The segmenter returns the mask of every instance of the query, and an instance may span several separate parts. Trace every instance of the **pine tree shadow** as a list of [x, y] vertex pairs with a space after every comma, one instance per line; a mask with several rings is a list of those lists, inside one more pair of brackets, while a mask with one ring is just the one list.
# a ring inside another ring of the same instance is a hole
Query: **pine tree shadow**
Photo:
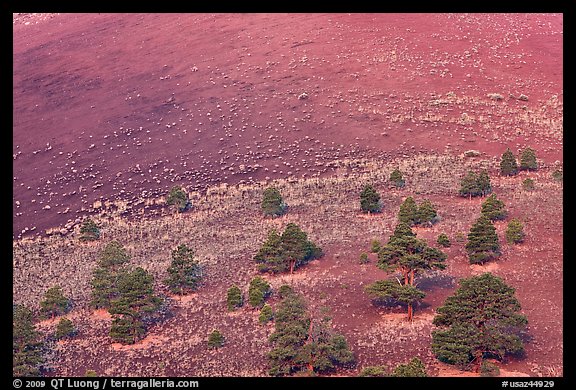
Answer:
[[453, 289], [456, 285], [456, 278], [450, 275], [445, 274], [441, 273], [431, 273], [423, 275], [417, 279], [417, 286], [420, 290], [429, 292], [438, 289]]

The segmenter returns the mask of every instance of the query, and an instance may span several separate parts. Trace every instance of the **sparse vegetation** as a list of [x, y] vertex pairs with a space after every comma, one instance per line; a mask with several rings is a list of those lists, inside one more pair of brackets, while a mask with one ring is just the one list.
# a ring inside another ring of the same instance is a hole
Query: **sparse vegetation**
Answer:
[[381, 243], [379, 240], [375, 239], [374, 238], [371, 242], [371, 252], [373, 253], [377, 253], [380, 251], [381, 247]]
[[471, 228], [466, 246], [466, 248], [469, 258], [471, 264], [483, 263], [489, 260], [500, 256], [500, 247], [495, 227], [486, 215], [482, 214], [476, 221]]
[[386, 377], [390, 375], [387, 372], [386, 367], [382, 366], [369, 366], [362, 369], [359, 374], [360, 377]]
[[382, 208], [382, 204], [380, 202], [381, 197], [379, 193], [375, 190], [373, 186], [369, 185], [366, 185], [360, 194], [360, 206], [362, 211], [366, 213], [376, 213], [381, 212]]
[[512, 219], [508, 224], [506, 231], [506, 236], [507, 242], [511, 243], [516, 244], [523, 242], [525, 237], [525, 234], [523, 230], [523, 225], [521, 221], [517, 219]]
[[445, 304], [437, 309], [437, 314], [432, 323], [441, 328], [432, 332], [432, 351], [443, 362], [456, 365], [462, 368], [469, 369], [474, 365], [476, 373], [480, 369], [484, 358], [491, 357], [501, 360], [508, 354], [520, 354], [523, 350], [523, 342], [519, 335], [527, 325], [526, 317], [519, 313], [521, 308], [518, 301], [514, 296], [515, 290], [504, 283], [503, 280], [488, 273], [482, 275], [461, 279], [459, 287], [454, 294], [446, 300]]
[[484, 196], [490, 193], [492, 190], [490, 178], [486, 170], [484, 170], [479, 173], [476, 173], [470, 170], [467, 175], [462, 179], [461, 183], [461, 187], [459, 192], [460, 196], [470, 196], [468, 197]]
[[80, 229], [81, 236], [79, 237], [80, 241], [94, 241], [100, 239], [100, 230], [97, 224], [91, 219], [87, 217], [83, 222]]
[[563, 170], [561, 169], [557, 169], [553, 171], [551, 175], [552, 175], [553, 179], [559, 182], [562, 182], [563, 180]]
[[168, 271], [169, 276], [165, 282], [173, 294], [183, 295], [195, 291], [199, 286], [202, 280], [203, 276], [202, 268], [198, 262], [194, 259], [194, 254], [192, 250], [184, 244], [180, 244], [176, 249], [172, 251], [172, 261]]
[[269, 187], [264, 190], [262, 198], [261, 209], [265, 216], [269, 216], [276, 217], [283, 215], [287, 209], [287, 205], [284, 201], [280, 192], [277, 188], [273, 187]]
[[360, 254], [360, 264], [365, 264], [369, 263], [369, 261], [368, 254], [364, 252]]
[[243, 306], [243, 297], [242, 292], [238, 286], [234, 285], [228, 289], [227, 294], [227, 305], [228, 311], [233, 311], [237, 309], [238, 308]]
[[393, 377], [428, 377], [424, 363], [420, 359], [415, 357], [411, 361], [406, 364], [401, 364], [396, 367], [393, 371], [391, 375]]
[[480, 373], [482, 377], [496, 377], [500, 375], [500, 371], [499, 367], [495, 364], [491, 362], [484, 360], [481, 365], [480, 368]]
[[437, 244], [445, 248], [447, 248], [451, 246], [451, 243], [448, 237], [445, 233], [441, 233], [438, 237], [437, 240]]

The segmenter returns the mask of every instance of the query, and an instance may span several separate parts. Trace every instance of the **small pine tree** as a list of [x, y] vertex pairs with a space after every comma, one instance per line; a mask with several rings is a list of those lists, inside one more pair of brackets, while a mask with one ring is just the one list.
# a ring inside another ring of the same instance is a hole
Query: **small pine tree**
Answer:
[[483, 263], [493, 258], [500, 256], [500, 248], [497, 234], [494, 226], [488, 217], [482, 214], [473, 225], [468, 236], [468, 241], [465, 247], [467, 251], [469, 258], [471, 264]]
[[280, 192], [277, 188], [273, 187], [269, 187], [264, 190], [262, 199], [261, 208], [265, 216], [270, 216], [275, 217], [283, 215], [287, 209], [287, 205], [284, 201]]
[[407, 224], [411, 226], [419, 223], [418, 207], [412, 196], [406, 198], [402, 204], [401, 204], [398, 216], [398, 221]]
[[281, 251], [283, 258], [288, 265], [291, 273], [296, 269], [314, 259], [322, 256], [323, 254], [321, 248], [317, 246], [311, 241], [308, 240], [306, 232], [302, 231], [300, 227], [293, 223], [289, 223], [282, 234], [281, 239]]
[[538, 169], [538, 166], [536, 158], [536, 154], [534, 150], [528, 147], [522, 151], [520, 157], [520, 170], [526, 170], [533, 171]]
[[115, 268], [122, 265], [126, 263], [130, 260], [130, 256], [127, 253], [123, 245], [117, 241], [112, 241], [108, 243], [99, 256], [98, 265], [105, 268]]
[[474, 171], [469, 171], [466, 176], [463, 177], [461, 181], [461, 187], [459, 191], [460, 196], [467, 196], [473, 197], [481, 195], [478, 189], [477, 180], [477, 175]]
[[166, 203], [171, 206], [174, 206], [177, 211], [181, 213], [186, 211], [191, 208], [191, 203], [187, 194], [182, 187], [178, 186], [174, 186], [171, 190], [167, 198]]
[[377, 253], [380, 251], [381, 247], [381, 243], [379, 240], [375, 239], [374, 238], [371, 242], [371, 252], [373, 253]]
[[525, 234], [523, 230], [523, 226], [522, 222], [517, 219], [512, 219], [508, 224], [506, 231], [506, 238], [509, 243], [517, 244], [523, 242], [525, 237]]
[[210, 334], [208, 340], [208, 347], [211, 349], [217, 349], [223, 346], [225, 341], [225, 337], [217, 330], [213, 330]]
[[60, 340], [64, 338], [68, 338], [72, 337], [76, 334], [76, 330], [72, 321], [66, 318], [61, 318], [57, 326], [56, 331], [54, 335], [55, 339]]
[[391, 174], [390, 176], [390, 180], [397, 188], [401, 188], [405, 186], [405, 181], [401, 172], [399, 169], [395, 169]]
[[80, 229], [81, 236], [80, 237], [80, 241], [94, 241], [100, 239], [100, 230], [97, 224], [91, 219], [87, 217], [83, 222]]
[[507, 214], [504, 203], [501, 200], [497, 199], [496, 194], [492, 194], [482, 203], [481, 210], [481, 214], [485, 215], [488, 218], [492, 221], [498, 220], [502, 220], [506, 218]]
[[278, 289], [278, 296], [282, 299], [283, 299], [294, 292], [292, 288], [288, 285], [284, 284]]
[[428, 377], [424, 363], [420, 359], [415, 357], [409, 363], [405, 364], [401, 364], [396, 367], [393, 371], [391, 375], [393, 377]]
[[227, 305], [228, 311], [233, 311], [237, 308], [241, 307], [243, 304], [243, 299], [242, 292], [238, 286], [234, 285], [228, 289], [227, 294]]
[[265, 303], [261, 310], [259, 316], [259, 323], [264, 324], [270, 321], [274, 318], [274, 314], [271, 306]]
[[522, 184], [522, 188], [526, 191], [533, 191], [535, 188], [535, 184], [534, 180], [530, 178], [527, 178], [523, 180]]
[[40, 304], [41, 310], [40, 308], [41, 313], [44, 318], [54, 318], [55, 316], [62, 315], [68, 312], [70, 308], [71, 303], [69, 299], [64, 296], [62, 290], [59, 286], [55, 286], [47, 290], [45, 294], [44, 299]]
[[194, 258], [194, 254], [192, 250], [184, 244], [180, 244], [176, 249], [172, 251], [172, 261], [168, 271], [169, 276], [165, 282], [172, 292], [172, 293], [182, 295], [195, 291], [198, 287], [203, 277], [202, 268], [198, 262]]
[[420, 205], [418, 209], [417, 215], [417, 219], [418, 223], [432, 225], [438, 221], [438, 217], [436, 209], [434, 205], [428, 200], [424, 200]]
[[364, 252], [360, 254], [360, 264], [365, 264], [369, 263], [369, 261], [368, 254]]
[[518, 167], [517, 163], [516, 158], [509, 148], [502, 154], [500, 165], [500, 171], [502, 176], [512, 176], [518, 174]]
[[492, 190], [490, 178], [487, 171], [483, 170], [484, 171], [481, 171], [477, 178], [477, 186], [479, 193], [480, 191], [481, 196], [485, 196], [489, 194]]
[[15, 304], [13, 306], [13, 376], [32, 377], [36, 377], [40, 376], [42, 366], [46, 360], [43, 354], [44, 349], [44, 345], [41, 339], [41, 334], [37, 331], [33, 322], [33, 312], [23, 305]]
[[370, 185], [366, 185], [360, 194], [360, 202], [361, 210], [366, 213], [377, 213], [381, 211], [382, 207], [380, 201], [381, 197], [379, 193]]
[[269, 284], [266, 280], [259, 276], [257, 276], [250, 282], [248, 296], [249, 294], [249, 302], [251, 306], [257, 307], [261, 307], [264, 305], [265, 301], [271, 294], [271, 288]]
[[262, 245], [258, 252], [253, 259], [258, 263], [258, 268], [260, 272], [270, 272], [275, 273], [284, 272], [289, 269], [289, 265], [285, 260], [282, 250], [282, 238], [274, 228], [268, 234], [266, 241]]
[[447, 248], [451, 246], [451, 243], [448, 237], [445, 233], [441, 233], [438, 237], [437, 241], [438, 245], [443, 246], [441, 247]]

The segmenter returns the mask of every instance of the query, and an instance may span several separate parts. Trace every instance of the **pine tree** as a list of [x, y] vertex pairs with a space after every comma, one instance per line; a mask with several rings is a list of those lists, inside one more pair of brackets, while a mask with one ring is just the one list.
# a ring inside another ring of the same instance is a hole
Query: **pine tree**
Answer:
[[517, 244], [523, 242], [525, 237], [525, 234], [523, 230], [523, 226], [522, 222], [517, 219], [512, 219], [508, 224], [506, 232], [506, 238], [509, 243]]
[[286, 293], [279, 304], [275, 316], [275, 331], [270, 337], [273, 348], [268, 355], [270, 367], [270, 375], [275, 376], [289, 375], [296, 372], [301, 372], [306, 368], [310, 374], [329, 372], [340, 366], [350, 366], [354, 364], [354, 357], [348, 346], [344, 337], [333, 332], [329, 326], [328, 317], [319, 321], [312, 318], [307, 311], [306, 304], [301, 296], [292, 291]]
[[276, 230], [272, 229], [269, 233], [266, 241], [262, 245], [258, 252], [255, 256], [254, 259], [258, 265], [259, 272], [270, 272], [275, 273], [284, 272], [289, 269], [289, 265], [285, 260], [282, 250], [282, 239]]
[[399, 169], [395, 169], [391, 174], [390, 176], [390, 180], [397, 188], [401, 188], [405, 186], [405, 180], [404, 180], [401, 172]]
[[481, 171], [477, 178], [477, 184], [478, 192], [479, 190], [481, 196], [485, 196], [489, 194], [492, 190], [490, 178], [487, 171], [483, 170], [484, 171]]
[[284, 214], [287, 207], [284, 201], [280, 192], [277, 188], [273, 187], [269, 187], [264, 190], [262, 199], [261, 208], [265, 216], [269, 216], [276, 217]]
[[289, 223], [280, 237], [275, 230], [270, 231], [267, 239], [253, 259], [259, 264], [259, 271], [276, 273], [290, 270], [291, 273], [299, 267], [314, 259], [319, 258], [323, 255], [322, 249], [306, 238], [307, 234], [301, 230], [299, 226], [293, 223]]
[[216, 349], [221, 347], [224, 345], [225, 339], [223, 335], [217, 330], [213, 330], [210, 334], [208, 340], [208, 347], [211, 349]]
[[401, 204], [398, 216], [398, 220], [411, 226], [419, 223], [418, 214], [418, 208], [416, 202], [411, 196], [406, 198], [402, 204]]
[[91, 282], [92, 290], [91, 306], [97, 309], [102, 308], [109, 309], [111, 305], [111, 301], [117, 296], [116, 282], [117, 276], [117, 271], [114, 271], [107, 268], [96, 268], [93, 274], [93, 278]]
[[500, 165], [500, 171], [502, 176], [512, 176], [518, 174], [518, 167], [517, 163], [516, 158], [509, 148], [502, 154]]
[[477, 181], [477, 176], [475, 172], [469, 171], [465, 177], [461, 181], [461, 187], [459, 192], [460, 196], [467, 196], [474, 197], [480, 195], [478, 188]]
[[473, 225], [468, 235], [468, 241], [465, 247], [467, 251], [469, 258], [471, 264], [483, 263], [493, 258], [500, 256], [500, 247], [496, 230], [489, 218], [482, 214]]
[[259, 276], [258, 276], [251, 280], [248, 293], [249, 297], [249, 302], [251, 306], [257, 307], [261, 307], [264, 305], [265, 301], [272, 293], [270, 284], [266, 280]]
[[478, 276], [462, 279], [459, 287], [452, 296], [448, 298], [443, 306], [437, 309], [437, 314], [432, 323], [441, 328], [432, 332], [432, 351], [440, 360], [449, 364], [455, 364], [463, 368], [469, 368], [472, 364], [478, 372], [484, 358], [490, 357], [502, 360], [506, 355], [521, 353], [523, 349], [523, 343], [519, 335], [525, 328], [527, 324], [526, 316], [519, 314], [521, 307], [514, 295], [515, 290], [504, 283], [503, 280], [488, 273]]
[[502, 220], [506, 218], [507, 214], [504, 203], [501, 200], [497, 199], [496, 194], [492, 194], [482, 203], [481, 210], [481, 214], [485, 216], [492, 221], [498, 220]]
[[46, 362], [43, 354], [44, 346], [39, 333], [34, 326], [32, 311], [23, 305], [15, 304], [13, 307], [13, 376], [34, 377], [40, 376], [42, 365]]
[[437, 211], [434, 205], [428, 200], [424, 200], [419, 206], [417, 214], [417, 220], [419, 224], [425, 224], [432, 225], [438, 221]]
[[520, 170], [526, 170], [533, 171], [538, 169], [538, 163], [537, 165], [536, 155], [534, 150], [528, 147], [522, 151], [520, 157]]
[[227, 294], [227, 305], [228, 311], [233, 311], [237, 308], [241, 307], [243, 304], [243, 299], [242, 292], [238, 286], [234, 285], [228, 289]]
[[417, 289], [414, 282], [416, 274], [425, 270], [438, 269], [444, 269], [447, 256], [439, 250], [428, 246], [426, 241], [418, 239], [407, 224], [401, 222], [397, 226], [387, 245], [382, 248], [378, 255], [378, 267], [387, 271], [395, 269], [403, 275], [399, 286], [393, 281], [379, 281], [368, 287], [368, 291], [377, 298], [389, 298], [408, 305], [408, 319], [412, 321], [413, 313], [413, 305], [425, 297], [424, 293]]
[[381, 197], [379, 193], [370, 185], [366, 185], [360, 194], [360, 202], [361, 210], [366, 213], [377, 213], [381, 211], [382, 207], [380, 201]]
[[379, 240], [375, 239], [374, 238], [371, 242], [371, 252], [373, 253], [377, 253], [379, 252], [381, 248], [381, 244]]
[[99, 228], [93, 220], [88, 218], [83, 221], [80, 230], [81, 235], [80, 237], [80, 241], [94, 241], [100, 239], [100, 232]]
[[393, 371], [391, 375], [393, 377], [427, 377], [426, 369], [424, 363], [420, 359], [415, 357], [409, 363], [405, 364], [401, 364], [396, 367]]
[[441, 233], [438, 237], [437, 242], [437, 244], [445, 248], [450, 247], [451, 245], [451, 243], [448, 237], [445, 233]]
[[56, 316], [64, 314], [68, 312], [70, 308], [71, 303], [69, 299], [64, 296], [62, 290], [59, 286], [54, 286], [47, 290], [44, 296], [44, 300], [40, 302], [40, 312], [44, 318], [53, 318]]
[[197, 289], [202, 279], [202, 268], [199, 263], [195, 260], [193, 251], [184, 244], [180, 244], [176, 249], [172, 251], [172, 261], [168, 271], [169, 276], [165, 282], [173, 294], [184, 295], [194, 291]]
[[271, 306], [265, 303], [261, 310], [259, 316], [259, 323], [264, 324], [270, 321], [274, 318], [274, 314]]
[[76, 330], [72, 321], [66, 318], [61, 318], [57, 326], [56, 331], [54, 335], [55, 339], [59, 340], [65, 338], [73, 337], [75, 335], [76, 331]]
[[156, 311], [161, 307], [162, 300], [154, 294], [154, 290], [153, 286], [154, 280], [153, 276], [143, 269], [139, 267], [131, 271], [126, 271], [121, 273], [117, 282], [118, 293], [118, 297], [113, 300], [111, 305], [110, 312], [113, 316], [113, 322], [110, 331], [110, 335], [113, 340], [125, 344], [131, 344], [135, 343], [143, 337], [146, 331], [146, 326], [145, 321], [151, 318]]
[[187, 194], [182, 187], [178, 186], [174, 186], [171, 190], [167, 198], [166, 203], [171, 206], [174, 206], [177, 211], [181, 213], [186, 211], [191, 208], [191, 203]]
[[535, 188], [535, 184], [534, 180], [530, 178], [527, 178], [523, 180], [522, 185], [523, 190], [528, 191], [533, 191]]
[[119, 265], [120, 266], [126, 263], [130, 260], [130, 257], [127, 253], [123, 245], [117, 241], [112, 241], [106, 245], [106, 246], [100, 254], [98, 261], [98, 266], [105, 268], [113, 268], [117, 269]]

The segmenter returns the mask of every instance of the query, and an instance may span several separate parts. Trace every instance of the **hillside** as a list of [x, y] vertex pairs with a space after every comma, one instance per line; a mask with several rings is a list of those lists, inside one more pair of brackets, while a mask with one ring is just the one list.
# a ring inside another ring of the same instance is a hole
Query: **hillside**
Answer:
[[[562, 185], [551, 177], [552, 170], [562, 167], [562, 15], [468, 15], [448, 14], [302, 15], [236, 14], [147, 15], [65, 14], [46, 18], [14, 19], [14, 153], [13, 300], [37, 308], [46, 289], [58, 283], [76, 305], [68, 315], [80, 328], [77, 338], [57, 343], [53, 375], [83, 375], [88, 368], [112, 376], [259, 376], [267, 374], [265, 355], [273, 325], [259, 325], [258, 312], [245, 308], [230, 314], [226, 309], [226, 290], [234, 283], [245, 289], [257, 270], [253, 257], [270, 228], [296, 222], [324, 249], [326, 255], [291, 275], [265, 276], [275, 289], [286, 282], [305, 295], [314, 310], [329, 307], [334, 325], [347, 339], [358, 360], [357, 368], [341, 373], [354, 376], [366, 365], [396, 365], [418, 355], [432, 375], [451, 376], [463, 374], [437, 361], [429, 348], [434, 312], [456, 288], [458, 279], [490, 270], [514, 287], [528, 321], [531, 339], [526, 345], [526, 356], [501, 366], [503, 375], [562, 376], [563, 254]], [[89, 309], [90, 281], [99, 251], [112, 239], [122, 241], [132, 256], [131, 264], [149, 270], [157, 279], [156, 292], [169, 293], [163, 285], [172, 250], [181, 242], [191, 246], [206, 269], [206, 282], [198, 292], [182, 299], [170, 298], [171, 316], [151, 327], [145, 340], [131, 347], [113, 344], [108, 335], [110, 315]], [[372, 238], [386, 242], [396, 225], [399, 206], [407, 195], [436, 204], [442, 221], [430, 228], [413, 229], [432, 245], [440, 233], [446, 232], [454, 244], [448, 250], [447, 270], [425, 274], [420, 286], [428, 294], [411, 323], [405, 321], [404, 309], [373, 306], [363, 287], [386, 275], [376, 267], [374, 254], [368, 264], [359, 264], [360, 252], [369, 252]], [[504, 255], [483, 266], [470, 266], [458, 234], [465, 236], [479, 213], [482, 200], [457, 197], [460, 181], [469, 168], [488, 168], [494, 192], [505, 202], [510, 216], [524, 221], [527, 239], [519, 246], [505, 244], [506, 221], [496, 223]], [[516, 153], [528, 145], [536, 150], [541, 169], [511, 177], [499, 177], [499, 159], [508, 146]], [[279, 219], [264, 219], [260, 212], [261, 191], [271, 182], [281, 189], [290, 211]], [[165, 195], [175, 183], [190, 191], [193, 209], [175, 217], [164, 204]], [[358, 194], [365, 183], [372, 183], [382, 195], [383, 213], [369, 216], [359, 212]], [[78, 221], [89, 214], [102, 226], [102, 240], [92, 244], [78, 242]], [[228, 340], [223, 348], [209, 351], [205, 342], [212, 328], [219, 328]], [[407, 184], [402, 190], [391, 187], [388, 178], [395, 167], [403, 171]], [[524, 191], [522, 181], [529, 176], [536, 181], [535, 191]], [[37, 325], [47, 332], [55, 327], [54, 320]], [[476, 158], [462, 156], [470, 148], [481, 152]]]

